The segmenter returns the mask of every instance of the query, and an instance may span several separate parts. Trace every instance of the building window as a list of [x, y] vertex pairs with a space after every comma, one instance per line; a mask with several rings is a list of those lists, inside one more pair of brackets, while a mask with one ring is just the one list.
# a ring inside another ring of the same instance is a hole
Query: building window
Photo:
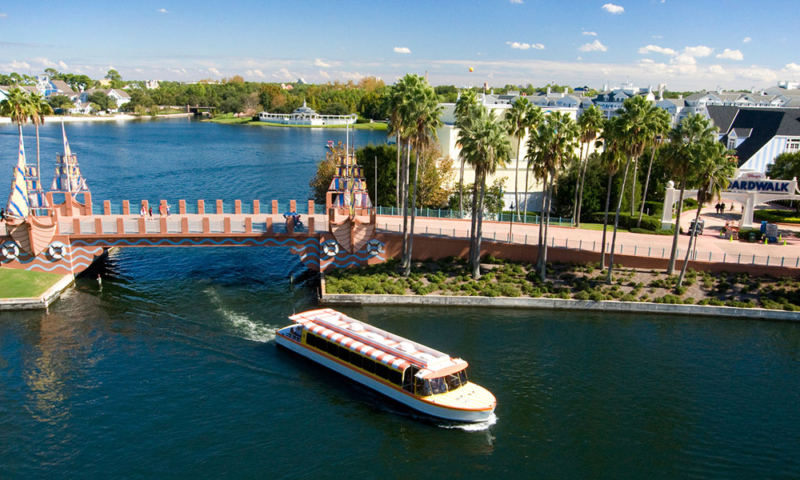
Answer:
[[728, 149], [735, 149], [736, 147], [736, 139], [734, 138], [729, 138], [728, 141]]
[[800, 138], [792, 138], [788, 139], [787, 144], [786, 151], [789, 152], [795, 152], [800, 151]]

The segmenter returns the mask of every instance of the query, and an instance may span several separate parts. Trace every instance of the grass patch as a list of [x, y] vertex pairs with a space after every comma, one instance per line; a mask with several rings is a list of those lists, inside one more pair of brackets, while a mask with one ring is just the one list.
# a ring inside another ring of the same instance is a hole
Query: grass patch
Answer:
[[[603, 231], [603, 224], [599, 223], [581, 223], [578, 228], [582, 229], [599, 231]], [[611, 223], [607, 224], [606, 232], [613, 232], [613, 216], [611, 216]], [[629, 230], [620, 226], [617, 230], [619, 232], [628, 232]]]
[[17, 298], [38, 297], [46, 291], [63, 277], [62, 275], [43, 272], [37, 272], [7, 268], [0, 268], [0, 298]]

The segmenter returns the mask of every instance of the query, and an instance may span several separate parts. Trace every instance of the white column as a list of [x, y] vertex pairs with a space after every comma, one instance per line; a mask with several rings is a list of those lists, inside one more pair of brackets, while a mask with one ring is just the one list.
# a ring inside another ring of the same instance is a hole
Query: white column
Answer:
[[740, 221], [740, 228], [754, 228], [753, 221], [754, 207], [756, 203], [756, 193], [749, 193], [746, 200], [745, 204], [745, 208]]
[[661, 222], [661, 229], [670, 229], [674, 225], [674, 221], [672, 214], [673, 207], [676, 200], [676, 190], [672, 187], [673, 183], [670, 181], [666, 190]]

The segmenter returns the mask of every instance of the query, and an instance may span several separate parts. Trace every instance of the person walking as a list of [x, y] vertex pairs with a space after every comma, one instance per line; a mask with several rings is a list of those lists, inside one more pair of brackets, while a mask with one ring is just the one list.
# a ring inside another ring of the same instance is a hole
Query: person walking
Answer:
[[140, 216], [143, 218], [145, 218], [146, 214], [146, 210], [144, 205], [143, 204], [140, 210]]
[[166, 215], [169, 216], [170, 216], [170, 207], [168, 203], [166, 206]]
[[162, 218], [165, 214], [165, 210], [163, 204], [159, 204], [159, 214]]
[[153, 214], [153, 210], [152, 207], [153, 206], [149, 207], [149, 216], [152, 221]]

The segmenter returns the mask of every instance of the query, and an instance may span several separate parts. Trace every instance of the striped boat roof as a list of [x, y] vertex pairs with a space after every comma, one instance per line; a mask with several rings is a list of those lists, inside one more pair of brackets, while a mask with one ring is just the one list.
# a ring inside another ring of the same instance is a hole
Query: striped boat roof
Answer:
[[429, 378], [436, 375], [436, 371], [446, 371], [450, 373], [462, 370], [468, 366], [467, 362], [461, 359], [454, 359], [443, 353], [422, 345], [416, 344], [402, 337], [390, 333], [354, 319], [332, 309], [321, 309], [299, 313], [288, 318], [301, 324], [308, 330], [350, 349], [371, 357], [395, 368], [402, 370], [413, 364], [421, 369], [418, 376]]

